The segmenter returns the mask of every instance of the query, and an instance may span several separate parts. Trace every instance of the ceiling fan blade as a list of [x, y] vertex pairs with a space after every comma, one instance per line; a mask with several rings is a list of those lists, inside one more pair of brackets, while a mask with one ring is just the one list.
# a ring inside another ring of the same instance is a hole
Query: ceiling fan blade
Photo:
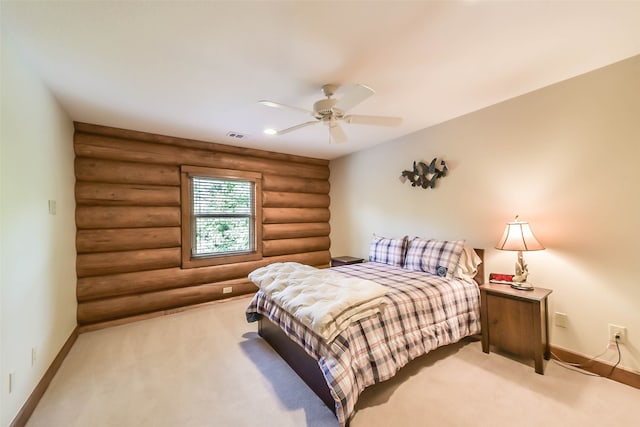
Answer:
[[342, 143], [347, 141], [347, 137], [340, 125], [336, 122], [332, 120], [329, 124], [329, 130], [331, 138], [331, 141], [335, 143]]
[[358, 115], [348, 115], [343, 118], [345, 122], [353, 124], [373, 125], [380, 126], [385, 126], [392, 127], [400, 125], [403, 119], [399, 117], [380, 116]]
[[334, 108], [339, 110], [344, 113], [362, 102], [376, 93], [374, 90], [364, 85], [358, 84], [353, 87], [338, 100], [334, 106]]
[[313, 112], [309, 110], [302, 108], [288, 105], [272, 101], [266, 100], [261, 100], [257, 102], [268, 107], [277, 108], [295, 110], [303, 112], [309, 114], [313, 114]]
[[319, 121], [315, 120], [311, 121], [297, 125], [293, 126], [277, 132], [276, 135], [282, 135], [299, 129], [319, 123]]

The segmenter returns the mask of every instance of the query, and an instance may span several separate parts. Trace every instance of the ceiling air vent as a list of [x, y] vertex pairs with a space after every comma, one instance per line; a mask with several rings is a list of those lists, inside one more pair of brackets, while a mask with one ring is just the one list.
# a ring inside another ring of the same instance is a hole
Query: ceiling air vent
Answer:
[[238, 139], [242, 139], [246, 136], [245, 135], [240, 133], [231, 131], [226, 134], [229, 137]]

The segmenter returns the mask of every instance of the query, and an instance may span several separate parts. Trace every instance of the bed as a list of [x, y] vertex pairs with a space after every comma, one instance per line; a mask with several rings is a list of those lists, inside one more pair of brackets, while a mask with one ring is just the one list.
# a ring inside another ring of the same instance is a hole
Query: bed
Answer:
[[[374, 236], [371, 246], [369, 262], [336, 267], [329, 270], [346, 278], [358, 278], [372, 281], [386, 288], [382, 310], [351, 323], [329, 342], [297, 318], [291, 315], [262, 290], [257, 292], [246, 311], [248, 321], [257, 321], [259, 333], [280, 355], [335, 414], [341, 426], [348, 424], [359, 396], [366, 387], [389, 379], [408, 362], [438, 347], [456, 342], [463, 338], [480, 333], [480, 299], [478, 285], [484, 275], [481, 266], [482, 250], [463, 249], [464, 242], [455, 242], [455, 249], [443, 252], [452, 259], [443, 262], [442, 247], [438, 248], [438, 260], [432, 260], [434, 251], [426, 247], [434, 240], [420, 239], [422, 246], [415, 250], [415, 239], [387, 239]], [[452, 272], [459, 267], [463, 253], [472, 250], [475, 258], [473, 273], [460, 277]], [[432, 268], [433, 272], [422, 271]]]

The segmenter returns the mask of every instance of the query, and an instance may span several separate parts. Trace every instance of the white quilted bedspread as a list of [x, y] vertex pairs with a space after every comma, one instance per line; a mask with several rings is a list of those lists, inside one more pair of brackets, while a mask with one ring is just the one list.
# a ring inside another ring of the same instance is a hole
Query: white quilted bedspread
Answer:
[[294, 262], [273, 263], [249, 273], [249, 279], [259, 286], [260, 290], [273, 299], [275, 303], [295, 317], [306, 326], [329, 342], [352, 323], [381, 311], [384, 304], [383, 299], [387, 288], [372, 281], [348, 276], [326, 269], [320, 269]]

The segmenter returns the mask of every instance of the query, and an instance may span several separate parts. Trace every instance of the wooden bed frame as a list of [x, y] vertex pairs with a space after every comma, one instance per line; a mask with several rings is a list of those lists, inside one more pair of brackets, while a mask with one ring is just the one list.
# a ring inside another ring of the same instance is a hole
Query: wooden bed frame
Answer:
[[[258, 322], [258, 332], [271, 346], [289, 365], [298, 375], [331, 410], [333, 413], [335, 410], [335, 402], [316, 359], [307, 354], [305, 350], [287, 336], [281, 329], [281, 328], [272, 322], [265, 316], [261, 316]], [[479, 285], [484, 283], [484, 249], [474, 249], [483, 262], [478, 267], [478, 271], [474, 279]]]

